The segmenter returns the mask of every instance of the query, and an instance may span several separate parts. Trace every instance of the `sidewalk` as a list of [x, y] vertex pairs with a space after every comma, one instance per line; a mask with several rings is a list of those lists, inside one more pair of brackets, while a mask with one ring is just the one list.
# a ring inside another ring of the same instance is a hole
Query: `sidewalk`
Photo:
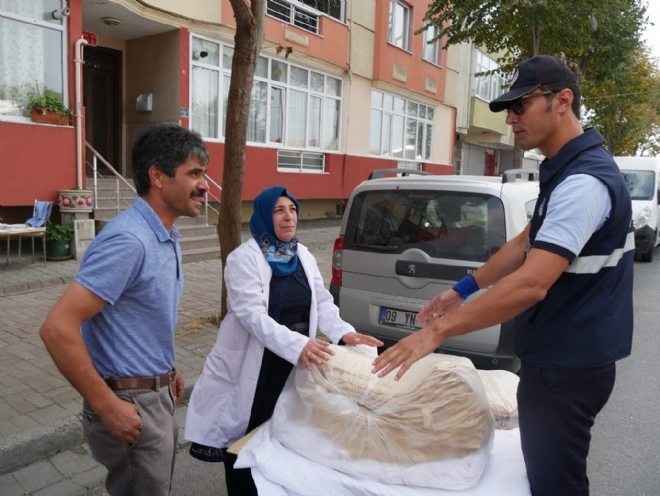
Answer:
[[[12, 262], [0, 265], [0, 496], [32, 494], [39, 495], [105, 494], [94, 489], [103, 481], [105, 470], [94, 462], [87, 453], [80, 422], [81, 397], [59, 373], [38, 336], [38, 331], [48, 312], [72, 280], [78, 267], [78, 260], [54, 262], [33, 261], [24, 257], [22, 265]], [[183, 376], [189, 393], [216, 338], [221, 289], [221, 265], [219, 259], [184, 264], [185, 286], [180, 308], [176, 339], [177, 355], [176, 366]], [[301, 221], [298, 236], [315, 255], [327, 286], [329, 282], [330, 264], [333, 243], [339, 229], [339, 220]], [[181, 426], [186, 409], [179, 411]]]

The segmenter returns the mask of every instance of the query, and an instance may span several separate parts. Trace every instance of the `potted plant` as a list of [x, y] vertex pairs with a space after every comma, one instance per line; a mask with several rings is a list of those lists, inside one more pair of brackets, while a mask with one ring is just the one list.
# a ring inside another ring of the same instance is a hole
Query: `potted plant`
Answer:
[[27, 109], [30, 113], [31, 120], [35, 122], [59, 125], [70, 125], [71, 121], [72, 112], [54, 92], [46, 90], [42, 93], [37, 89], [36, 93], [29, 95], [29, 99], [27, 105]]
[[45, 235], [46, 241], [46, 256], [47, 260], [65, 260], [71, 258], [70, 245], [74, 237], [74, 229], [72, 224], [58, 224], [48, 223], [46, 229]]

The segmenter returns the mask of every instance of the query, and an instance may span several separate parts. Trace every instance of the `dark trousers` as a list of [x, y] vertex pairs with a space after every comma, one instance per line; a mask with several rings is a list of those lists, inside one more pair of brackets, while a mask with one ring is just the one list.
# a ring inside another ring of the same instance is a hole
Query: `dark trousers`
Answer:
[[225, 469], [225, 478], [228, 496], [257, 496], [258, 494], [256, 487], [251, 475], [251, 469], [247, 468], [243, 469], [235, 469], [233, 464], [237, 461], [237, 456], [230, 453], [225, 449], [223, 449], [223, 461]]
[[615, 364], [589, 369], [552, 369], [531, 367], [522, 364], [518, 394], [519, 421], [522, 447], [528, 478], [533, 496], [587, 496], [589, 492], [589, 482], [587, 476], [587, 458], [589, 451], [591, 436], [590, 432], [596, 416], [607, 402], [614, 386], [616, 372]]

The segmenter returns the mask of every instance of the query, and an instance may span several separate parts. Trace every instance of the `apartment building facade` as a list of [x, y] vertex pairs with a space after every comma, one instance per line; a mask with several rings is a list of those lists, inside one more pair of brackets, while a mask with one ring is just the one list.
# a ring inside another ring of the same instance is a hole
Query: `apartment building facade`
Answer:
[[[498, 147], [506, 147], [507, 132], [503, 117], [488, 120], [483, 113], [464, 114], [461, 85], [472, 87], [471, 76], [465, 77], [465, 56], [455, 50], [441, 50], [434, 27], [420, 32], [428, 1], [415, 0], [267, 0], [264, 42], [257, 63], [248, 130], [243, 198], [247, 203], [264, 187], [283, 183], [304, 203], [303, 214], [312, 217], [335, 215], [356, 184], [378, 168], [403, 167], [453, 174], [458, 150], [472, 130], [488, 129]], [[220, 184], [222, 176], [225, 120], [235, 29], [233, 13], [229, 0], [141, 0], [5, 0], [0, 6], [0, 205], [4, 210], [32, 205], [35, 198], [56, 201], [58, 189], [84, 186], [92, 148], [122, 175], [130, 177], [130, 147], [141, 130], [155, 122], [178, 122], [201, 133], [211, 152], [209, 175]], [[68, 127], [32, 123], [26, 113], [27, 95], [39, 88], [60, 95], [76, 116]]]

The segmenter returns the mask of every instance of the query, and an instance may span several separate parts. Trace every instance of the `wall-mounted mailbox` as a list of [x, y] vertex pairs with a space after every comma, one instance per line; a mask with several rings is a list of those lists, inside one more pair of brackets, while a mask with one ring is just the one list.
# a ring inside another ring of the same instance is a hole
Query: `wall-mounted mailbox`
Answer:
[[136, 99], [136, 112], [153, 112], [153, 93], [148, 93], [139, 94]]

